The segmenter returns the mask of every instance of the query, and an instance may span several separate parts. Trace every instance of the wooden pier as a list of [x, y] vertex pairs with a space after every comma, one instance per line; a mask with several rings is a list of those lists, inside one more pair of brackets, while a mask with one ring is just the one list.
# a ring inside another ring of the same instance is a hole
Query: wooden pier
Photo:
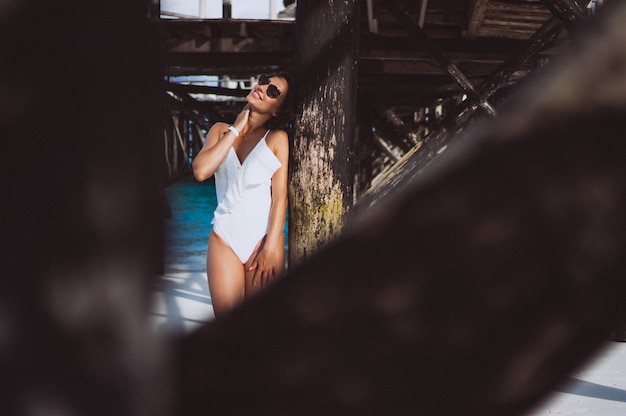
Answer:
[[[381, 7], [392, 2], [362, 2], [357, 81], [360, 133], [369, 125], [371, 151], [364, 154], [381, 167], [377, 183], [361, 193], [345, 233], [266, 291], [227, 316], [179, 340], [160, 340], [146, 325], [145, 314], [163, 248], [160, 170], [155, 135], [169, 130], [169, 149], [176, 145], [187, 158], [186, 139], [241, 104], [235, 99], [207, 103], [196, 98], [197, 86], [167, 85], [157, 68], [160, 63], [170, 76], [215, 72], [244, 80], [275, 65], [268, 50], [248, 50], [238, 40], [252, 38], [250, 31], [229, 35], [242, 48], [237, 52], [166, 52], [160, 56], [151, 49], [144, 9], [133, 2], [114, 0], [107, 2], [8, 2], [3, 9], [0, 41], [7, 58], [2, 68], [3, 184], [0, 312], [0, 357], [3, 367], [3, 415], [54, 414], [187, 416], [212, 414], [279, 415], [524, 415], [605, 343], [611, 329], [625, 317], [626, 187], [625, 90], [626, 3], [607, 0], [592, 20], [577, 1], [545, 0], [547, 20], [534, 23], [526, 38], [481, 36], [481, 30], [495, 31], [490, 2], [444, 2], [452, 7], [435, 19], [435, 2], [396, 3], [401, 11]], [[187, 44], [181, 23], [152, 19], [163, 45]], [[215, 34], [220, 25], [241, 26], [241, 22], [200, 22], [206, 40], [228, 40]], [[499, 8], [539, 6], [537, 1], [499, 1]], [[248, 53], [258, 55], [257, 67], [234, 65]], [[210, 94], [239, 97], [245, 88], [217, 89]], [[287, 50], [284, 64], [296, 68], [299, 62]], [[495, 49], [469, 49], [480, 42]], [[515, 36], [530, 23], [518, 22]], [[171, 104], [160, 105], [166, 90]], [[554, 52], [567, 60], [552, 62]]]
[[[478, 108], [481, 114], [495, 114], [494, 106], [521, 80], [547, 63], [558, 46], [567, 40], [573, 26], [591, 14], [591, 9], [573, 0], [459, 0], [385, 1], [360, 1], [358, 64], [358, 105], [361, 154], [358, 193], [364, 192], [406, 154], [446, 128], [463, 125]], [[191, 82], [186, 86], [166, 81], [167, 103], [164, 131], [168, 175], [173, 178], [189, 174], [189, 161], [197, 150], [208, 127], [216, 121], [232, 120], [250, 83], [258, 74], [278, 69], [295, 71], [296, 22], [287, 20], [272, 21], [227, 19], [209, 20], [153, 18], [163, 52], [164, 75], [168, 78], [208, 75], [216, 77], [212, 86]], [[230, 88], [225, 86], [228, 80], [248, 80], [247, 85]]]

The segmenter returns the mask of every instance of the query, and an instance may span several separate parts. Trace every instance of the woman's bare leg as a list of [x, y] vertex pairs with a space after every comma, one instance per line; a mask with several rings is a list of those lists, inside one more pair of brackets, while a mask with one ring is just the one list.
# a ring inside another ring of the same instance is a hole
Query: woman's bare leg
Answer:
[[244, 299], [245, 287], [245, 279], [244, 268], [241, 262], [230, 247], [218, 236], [214, 232], [210, 232], [207, 255], [207, 272], [209, 288], [215, 317], [221, 316], [236, 306]]

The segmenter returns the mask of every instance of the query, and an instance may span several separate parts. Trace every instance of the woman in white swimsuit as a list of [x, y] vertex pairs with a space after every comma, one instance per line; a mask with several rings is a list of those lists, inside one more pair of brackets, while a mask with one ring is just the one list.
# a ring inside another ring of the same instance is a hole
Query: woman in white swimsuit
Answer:
[[194, 177], [199, 181], [203, 181], [215, 175], [216, 191], [218, 203], [214, 216], [213, 229], [209, 237], [207, 256], [207, 275], [215, 317], [223, 315], [246, 298], [255, 293], [283, 274], [285, 261], [283, 232], [288, 199], [287, 189], [289, 149], [288, 136], [284, 130], [271, 127], [287, 116], [290, 109], [288, 101], [291, 78], [286, 72], [270, 77], [264, 74], [246, 97], [247, 103], [232, 125], [220, 122], [215, 123], [208, 133], [205, 144], [193, 162]]

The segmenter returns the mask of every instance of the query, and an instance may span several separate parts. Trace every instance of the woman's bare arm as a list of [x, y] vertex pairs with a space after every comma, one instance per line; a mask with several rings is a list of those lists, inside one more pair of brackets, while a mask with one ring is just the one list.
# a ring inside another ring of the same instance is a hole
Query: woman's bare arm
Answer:
[[[192, 163], [194, 177], [199, 181], [203, 181], [211, 177], [225, 158], [237, 137], [235, 133], [228, 129], [229, 125], [225, 123], [219, 122], [213, 125], [207, 134], [205, 144]], [[249, 116], [249, 106], [246, 105], [233, 124], [237, 130], [241, 132], [246, 124]]]
[[228, 130], [228, 125], [224, 123], [215, 123], [208, 132], [204, 146], [192, 162], [193, 173], [196, 180], [203, 181], [212, 176], [226, 156], [235, 139], [235, 134]]

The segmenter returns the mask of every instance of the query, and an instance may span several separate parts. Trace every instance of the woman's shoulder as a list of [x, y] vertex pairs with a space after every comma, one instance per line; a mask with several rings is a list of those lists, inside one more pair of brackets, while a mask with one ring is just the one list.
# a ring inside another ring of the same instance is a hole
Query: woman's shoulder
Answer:
[[208, 132], [208, 136], [214, 136], [218, 137], [222, 135], [227, 130], [230, 125], [224, 122], [215, 122], [210, 128]]
[[284, 146], [288, 146], [288, 136], [287, 132], [281, 129], [271, 129], [268, 133], [265, 139], [267, 144], [270, 148], [274, 148]]
[[229, 128], [230, 124], [224, 122], [218, 121], [219, 122], [215, 122], [211, 127], [211, 130], [218, 130], [220, 131], [228, 129], [228, 126]]
[[215, 122], [210, 128], [206, 136], [207, 145], [212, 146], [216, 143], [221, 136], [228, 130], [229, 124], [222, 122]]

